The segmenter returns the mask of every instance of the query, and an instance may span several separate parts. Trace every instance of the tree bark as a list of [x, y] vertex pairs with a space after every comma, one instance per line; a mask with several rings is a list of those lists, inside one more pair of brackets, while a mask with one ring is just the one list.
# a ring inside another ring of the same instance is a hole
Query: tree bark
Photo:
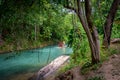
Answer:
[[98, 34], [96, 28], [97, 27], [93, 27], [93, 23], [91, 19], [91, 10], [90, 6], [91, 8], [90, 4], [90, 0], [85, 0], [85, 6], [86, 16], [86, 20], [84, 20], [84, 19], [81, 12], [80, 4], [80, 0], [77, 0], [78, 11], [77, 14], [85, 31], [87, 35], [90, 47], [91, 51], [92, 61], [93, 64], [98, 63], [100, 60], [100, 55], [99, 57], [100, 51], [99, 45], [100, 47], [99, 42]]
[[114, 0], [112, 4], [109, 12], [104, 25], [104, 30], [103, 43], [103, 47], [108, 48], [109, 48], [111, 35], [113, 23], [115, 16], [116, 13], [120, 3], [120, 0]]
[[91, 47], [94, 48], [95, 51], [93, 52], [92, 50], [92, 54], [94, 54], [96, 58], [96, 60], [95, 59], [93, 55], [92, 56], [92, 62], [94, 63], [95, 61], [95, 64], [97, 60], [98, 63], [100, 60], [100, 47], [98, 33], [96, 27], [94, 26], [92, 21], [91, 18], [92, 20], [91, 13], [91, 9], [92, 11], [91, 7], [90, 0], [85, 0], [85, 5], [86, 17], [89, 29], [90, 31], [91, 29], [92, 40], [93, 38], [93, 44], [90, 45], [95, 45]]

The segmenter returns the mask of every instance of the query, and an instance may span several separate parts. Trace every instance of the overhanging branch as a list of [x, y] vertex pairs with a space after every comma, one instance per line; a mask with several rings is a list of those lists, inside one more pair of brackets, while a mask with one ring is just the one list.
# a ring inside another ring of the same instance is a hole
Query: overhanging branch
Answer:
[[75, 12], [77, 12], [77, 9], [73, 7], [69, 6], [69, 2], [70, 1], [66, 0], [66, 5], [63, 6], [66, 8], [72, 10]]
[[63, 6], [66, 8], [72, 10], [77, 13], [77, 9], [73, 8], [75, 7], [67, 6]]

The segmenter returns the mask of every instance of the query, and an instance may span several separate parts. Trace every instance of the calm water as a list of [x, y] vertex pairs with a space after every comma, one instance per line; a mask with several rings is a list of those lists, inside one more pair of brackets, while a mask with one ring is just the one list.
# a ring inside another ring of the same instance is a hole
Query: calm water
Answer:
[[70, 54], [72, 53], [72, 49], [68, 47], [64, 48], [60, 48], [57, 46], [49, 46], [47, 47], [41, 48], [39, 49], [29, 50], [17, 52], [4, 54], [0, 54], [0, 80], [8, 80], [10, 76], [13, 76], [14, 75], [26, 73], [38, 71], [39, 69], [47, 64], [51, 61], [53, 60], [59, 56], [65, 54]]

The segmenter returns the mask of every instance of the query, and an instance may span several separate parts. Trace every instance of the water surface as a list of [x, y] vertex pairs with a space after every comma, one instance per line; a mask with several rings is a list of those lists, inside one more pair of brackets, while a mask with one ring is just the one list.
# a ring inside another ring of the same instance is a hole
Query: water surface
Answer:
[[62, 48], [61, 48], [56, 45], [52, 46], [49, 46], [42, 48], [31, 50], [22, 51], [18, 52], [13, 52], [5, 54], [0, 54], [0, 80], [10, 80], [9, 78], [14, 75], [16, 75], [28, 73], [37, 71], [41, 68], [49, 63], [56, 58], [61, 55], [66, 54], [68, 55], [72, 53], [72, 49], [68, 47]]

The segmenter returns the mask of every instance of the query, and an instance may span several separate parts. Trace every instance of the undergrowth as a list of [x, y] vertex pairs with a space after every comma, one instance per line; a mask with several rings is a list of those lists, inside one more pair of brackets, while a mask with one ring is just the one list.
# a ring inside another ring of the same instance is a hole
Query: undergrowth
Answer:
[[83, 66], [82, 64], [81, 71], [81, 72], [83, 75], [87, 73], [92, 70], [96, 70], [101, 66], [101, 62], [97, 64], [93, 64], [95, 65], [91, 64], [91, 62], [86, 62]]
[[94, 76], [96, 77], [92, 77], [87, 80], [105, 80], [104, 77], [100, 76]]
[[[113, 47], [108, 48], [110, 49], [105, 49], [101, 48], [100, 51], [100, 63], [96, 64], [92, 65], [94, 64], [91, 64], [91, 56], [90, 52], [91, 52], [88, 44], [89, 44], [86, 38], [85, 37], [83, 41], [82, 39], [79, 45], [77, 44], [79, 43], [74, 44], [73, 47], [73, 54], [71, 54], [71, 57], [68, 65], [61, 69], [63, 70], [60, 71], [64, 72], [71, 69], [76, 66], [81, 66], [81, 73], [84, 74], [85, 74], [92, 70], [96, 70], [99, 69], [99, 68], [102, 64], [104, 61], [109, 59], [109, 55], [110, 57], [111, 55], [120, 53], [120, 50], [117, 49]], [[102, 37], [100, 37], [101, 40], [99, 41], [102, 41]], [[102, 47], [102, 42], [100, 42], [100, 43]]]

